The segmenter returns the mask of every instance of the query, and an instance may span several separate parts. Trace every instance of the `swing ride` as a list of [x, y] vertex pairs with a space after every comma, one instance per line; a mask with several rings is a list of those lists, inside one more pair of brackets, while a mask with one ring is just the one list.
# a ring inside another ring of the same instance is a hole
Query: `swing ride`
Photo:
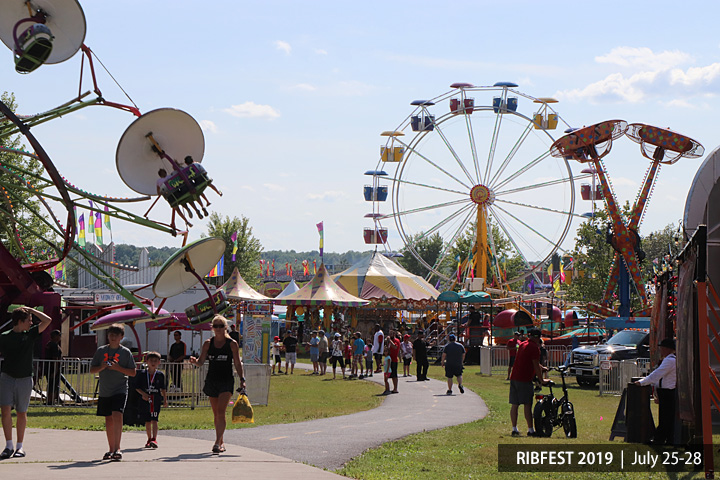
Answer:
[[[221, 195], [201, 164], [205, 147], [202, 131], [196, 121], [183, 111], [167, 108], [154, 110], [143, 115], [129, 97], [131, 105], [107, 101], [99, 88], [94, 63], [94, 53], [84, 43], [86, 28], [85, 16], [77, 0], [8, 0], [0, 3], [0, 39], [12, 51], [17, 73], [29, 74], [44, 65], [65, 62], [81, 50], [80, 86], [77, 92], [83, 92], [84, 65], [87, 59], [92, 89], [55, 108], [30, 116], [18, 116], [4, 103], [0, 101], [0, 140], [12, 142], [16, 134], [22, 134], [29, 145], [29, 150], [0, 146], [0, 214], [2, 221], [0, 232], [0, 312], [5, 312], [11, 304], [39, 305], [46, 301], [43, 294], [52, 288], [53, 280], [45, 271], [67, 260], [90, 272], [101, 284], [123, 296], [128, 303], [113, 308], [137, 307], [137, 315], [128, 317], [127, 323], [135, 323], [160, 316], [162, 303], [156, 308], [152, 300], [142, 298], [126, 289], [115, 279], [111, 269], [135, 269], [94, 256], [78, 235], [77, 209], [86, 209], [90, 203], [89, 221], [101, 215], [175, 236], [181, 234], [185, 245], [188, 231], [177, 228], [175, 221], [176, 212], [190, 228], [187, 217], [207, 215], [208, 200], [203, 192], [208, 186]], [[141, 196], [118, 198], [88, 192], [70, 183], [61, 173], [30, 128], [92, 105], [106, 106], [131, 113], [137, 118], [126, 130], [117, 146], [116, 163], [118, 173], [125, 184]], [[215, 311], [222, 302], [214, 300], [202, 279], [218, 261], [216, 251], [226, 243], [221, 239], [205, 239], [180, 250], [171, 258], [187, 273], [181, 276], [173, 265], [165, 267], [155, 282], [162, 286], [153, 290], [158, 298], [164, 298], [199, 282], [205, 286], [210, 310]], [[173, 212], [169, 223], [148, 216], [161, 196], [168, 202]], [[157, 197], [145, 214], [141, 216], [130, 212], [122, 205], [147, 202]], [[18, 166], [17, 157], [26, 157], [40, 162], [40, 169]], [[42, 245], [42, 255], [24, 245]], [[111, 309], [101, 309], [91, 320]]]

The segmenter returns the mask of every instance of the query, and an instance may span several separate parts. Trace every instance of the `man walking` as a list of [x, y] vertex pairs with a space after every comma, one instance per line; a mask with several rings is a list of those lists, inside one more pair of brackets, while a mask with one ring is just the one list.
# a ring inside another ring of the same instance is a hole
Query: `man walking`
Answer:
[[463, 366], [466, 353], [464, 346], [456, 342], [456, 337], [453, 333], [448, 336], [449, 343], [444, 347], [441, 361], [441, 365], [445, 367], [445, 375], [447, 379], [448, 389], [446, 395], [452, 395], [453, 377], [457, 377], [458, 385], [461, 394], [464, 394], [464, 388], [462, 384], [462, 380]]
[[[23, 446], [24, 435], [27, 423], [27, 415], [33, 384], [33, 353], [35, 341], [40, 335], [51, 323], [51, 318], [42, 312], [28, 307], [21, 307], [14, 310], [11, 315], [12, 329], [0, 335], [0, 351], [4, 358], [0, 370], [0, 408], [3, 430], [6, 442], [6, 447], [0, 454], [0, 459], [6, 459], [12, 457], [25, 457]], [[17, 444], [13, 447], [12, 434], [12, 427], [13, 423], [11, 413], [13, 406], [16, 411]], [[33, 315], [40, 319], [40, 323], [34, 326], [32, 321]]]
[[420, 331], [417, 336], [417, 338], [413, 343], [413, 359], [416, 363], [417, 381], [428, 381], [427, 375], [429, 364], [427, 353], [427, 346], [424, 333]]

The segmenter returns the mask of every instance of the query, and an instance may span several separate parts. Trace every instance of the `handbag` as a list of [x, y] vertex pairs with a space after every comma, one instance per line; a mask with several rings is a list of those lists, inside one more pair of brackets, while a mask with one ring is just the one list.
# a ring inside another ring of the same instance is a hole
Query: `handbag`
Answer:
[[232, 423], [254, 423], [254, 414], [252, 406], [246, 394], [245, 389], [238, 389], [239, 394], [232, 409]]

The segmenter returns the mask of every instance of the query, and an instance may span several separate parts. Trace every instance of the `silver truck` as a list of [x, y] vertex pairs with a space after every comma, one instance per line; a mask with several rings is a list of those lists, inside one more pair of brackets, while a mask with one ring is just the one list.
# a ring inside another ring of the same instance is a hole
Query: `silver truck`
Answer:
[[571, 353], [570, 362], [570, 374], [575, 376], [577, 383], [581, 386], [595, 386], [599, 380], [600, 362], [607, 360], [623, 360], [649, 357], [649, 329], [626, 329], [617, 333], [606, 342], [591, 346], [585, 346], [574, 349]]

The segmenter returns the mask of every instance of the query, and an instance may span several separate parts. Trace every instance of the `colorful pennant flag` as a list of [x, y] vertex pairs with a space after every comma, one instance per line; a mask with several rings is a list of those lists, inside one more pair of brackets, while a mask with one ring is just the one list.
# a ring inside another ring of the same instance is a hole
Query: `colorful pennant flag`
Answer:
[[313, 260], [313, 274], [316, 275], [317, 273], [316, 260]]
[[273, 258], [272, 263], [272, 275], [274, 278], [276, 274], [275, 269], [275, 261]]
[[560, 263], [560, 282], [565, 282], [565, 278], [564, 267], [562, 260]]
[[303, 260], [302, 264], [303, 266], [303, 275], [307, 276], [308, 274], [309, 276], [309, 264], [308, 260]]
[[96, 212], [95, 217], [94, 233], [97, 245], [104, 245], [103, 239], [102, 224], [102, 212]]
[[[238, 250], [238, 245], [237, 241], [238, 235], [238, 231], [236, 231], [231, 235], [231, 239], [233, 242], [232, 258], [232, 262], [236, 262], [236, 254]], [[261, 265], [261, 269], [262, 271], [262, 267]]]
[[81, 214], [78, 220], [79, 227], [78, 242], [79, 246], [84, 248], [86, 244], [86, 236], [85, 225], [84, 214]]
[[323, 222], [319, 222], [321, 223], [316, 224], [320, 237], [319, 246], [319, 253], [322, 260], [323, 255], [324, 241], [324, 229]]
[[109, 208], [106, 204], [103, 211], [105, 211], [104, 218], [104, 224], [106, 229], [110, 232], [111, 232], [111, 226], [109, 213]]
[[220, 277], [224, 276], [224, 255], [217, 264], [210, 272], [207, 276], [208, 277]]
[[529, 285], [529, 289], [531, 294], [537, 293], [535, 291], [535, 286], [534, 277], [531, 277], [531, 279]]

